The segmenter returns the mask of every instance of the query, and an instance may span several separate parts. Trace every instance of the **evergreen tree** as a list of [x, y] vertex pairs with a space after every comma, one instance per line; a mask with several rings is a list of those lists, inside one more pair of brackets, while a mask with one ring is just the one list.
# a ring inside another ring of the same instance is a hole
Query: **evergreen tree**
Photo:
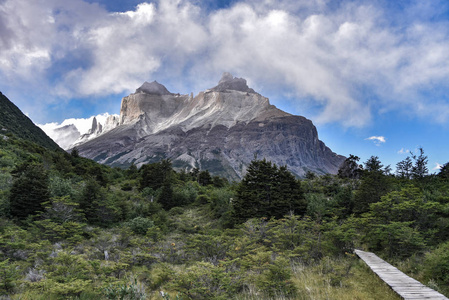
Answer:
[[401, 161], [396, 164], [396, 172], [397, 176], [402, 177], [400, 178], [410, 179], [412, 175], [413, 162], [412, 161], [410, 157], [407, 157], [407, 158]]
[[140, 169], [140, 174], [139, 185], [140, 191], [147, 187], [149, 187], [156, 190], [162, 187], [167, 178], [171, 177], [172, 169], [171, 162], [168, 160], [162, 160], [161, 162], [143, 165]]
[[175, 203], [175, 199], [173, 195], [173, 189], [170, 180], [167, 180], [163, 183], [162, 188], [160, 194], [158, 195], [157, 202], [160, 203], [165, 210], [168, 210], [178, 205]]
[[383, 166], [381, 162], [377, 156], [371, 156], [365, 163], [365, 171], [369, 173], [379, 173], [377, 172], [383, 173]]
[[212, 184], [215, 185], [213, 186], [218, 188], [225, 187], [228, 183], [228, 182], [226, 178], [223, 178], [219, 176], [216, 176], [212, 177]]
[[412, 157], [414, 161], [414, 164], [412, 168], [412, 178], [417, 179], [421, 179], [428, 175], [428, 171], [427, 164], [428, 160], [426, 155], [424, 155], [424, 151], [422, 147], [421, 147], [417, 150], [421, 153], [417, 156], [412, 153]]
[[390, 182], [389, 177], [385, 175], [386, 169], [384, 169], [382, 164], [377, 156], [371, 156], [365, 163], [365, 169], [363, 174], [361, 183], [359, 188], [355, 194], [354, 201], [354, 213], [360, 214], [368, 211], [371, 203], [375, 203], [380, 201], [381, 197], [389, 192], [390, 186]]
[[79, 151], [75, 146], [70, 153], [70, 155], [74, 158], [78, 158], [80, 157], [79, 152]]
[[438, 177], [442, 178], [443, 179], [448, 180], [449, 178], [449, 162], [445, 163], [441, 168], [439, 174], [438, 172]]
[[208, 170], [203, 170], [205, 171], [201, 171], [198, 175], [198, 183], [203, 186], [204, 186], [208, 185], [212, 183], [212, 178]]
[[309, 180], [312, 180], [316, 178], [317, 177], [315, 173], [309, 170], [308, 170], [305, 175], [305, 178]]
[[192, 180], [196, 181], [198, 177], [199, 171], [199, 169], [198, 168], [194, 168], [190, 171], [190, 175], [192, 179]]
[[94, 223], [99, 221], [97, 211], [100, 206], [105, 202], [104, 195], [99, 184], [93, 179], [89, 179], [83, 189], [81, 195], [79, 202], [79, 207], [84, 214], [85, 217], [89, 222]]
[[350, 156], [343, 162], [338, 171], [338, 176], [341, 178], [345, 178], [358, 179], [361, 177], [362, 171], [363, 170], [362, 166], [357, 163], [360, 159], [359, 157], [354, 155], [350, 154]]
[[288, 170], [285, 166], [280, 168], [265, 159], [261, 160], [253, 160], [248, 167], [247, 172], [237, 188], [237, 198], [233, 203], [235, 212], [234, 216], [237, 222], [242, 222], [249, 218], [258, 217], [281, 217], [290, 212], [297, 214], [303, 214], [306, 208], [306, 205], [300, 185], [300, 184]]
[[125, 173], [128, 178], [131, 179], [135, 179], [137, 177], [138, 171], [138, 170], [135, 164], [133, 162], [126, 171]]
[[303, 214], [306, 210], [306, 204], [304, 196], [300, 184], [293, 174], [289, 172], [286, 166], [281, 166], [278, 170], [276, 177], [276, 182], [274, 188], [273, 200], [270, 208], [269, 215], [277, 218], [281, 218], [290, 212], [297, 214]]
[[11, 215], [19, 218], [20, 219], [24, 219], [28, 216], [43, 211], [43, 203], [50, 200], [49, 182], [47, 173], [42, 164], [26, 164], [17, 168], [13, 173], [15, 179], [10, 191], [10, 211]]

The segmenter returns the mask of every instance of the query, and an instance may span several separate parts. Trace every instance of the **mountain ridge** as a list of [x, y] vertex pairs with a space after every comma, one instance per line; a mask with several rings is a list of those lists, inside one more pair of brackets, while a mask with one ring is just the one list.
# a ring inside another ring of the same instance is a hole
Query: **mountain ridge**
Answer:
[[132, 164], [139, 166], [145, 163], [156, 162], [162, 159], [171, 159], [175, 168], [182, 169], [207, 169], [214, 175], [221, 175], [233, 180], [241, 179], [247, 166], [256, 155], [270, 160], [279, 165], [287, 165], [290, 171], [300, 177], [305, 176], [306, 172], [310, 171], [320, 174], [331, 173], [335, 174], [345, 158], [334, 153], [319, 140], [317, 131], [312, 122], [304, 117], [291, 115], [270, 104], [268, 99], [248, 87], [245, 79], [233, 77], [230, 73], [224, 73], [217, 86], [199, 93], [197, 96], [176, 94], [170, 92], [162, 85], [154, 81], [149, 85], [147, 81], [133, 93], [122, 99], [119, 125], [111, 130], [77, 146], [81, 155], [112, 166], [126, 167]]
[[31, 141], [43, 147], [54, 150], [62, 150], [58, 144], [54, 142], [51, 138], [47, 136], [45, 132], [37, 126], [11, 101], [0, 91], [0, 134], [3, 135], [9, 133], [13, 134], [20, 138]]

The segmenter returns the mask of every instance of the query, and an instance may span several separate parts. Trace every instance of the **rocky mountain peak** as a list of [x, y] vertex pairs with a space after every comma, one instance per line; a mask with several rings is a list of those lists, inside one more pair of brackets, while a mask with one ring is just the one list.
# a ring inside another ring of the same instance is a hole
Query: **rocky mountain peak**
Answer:
[[144, 82], [143, 85], [136, 90], [136, 93], [144, 93], [154, 95], [169, 95], [173, 94], [169, 92], [165, 86], [161, 84], [156, 81], [154, 81], [150, 83], [148, 82]]
[[112, 124], [118, 124], [115, 128], [77, 146], [81, 155], [109, 165], [127, 167], [132, 163], [137, 166], [165, 159], [171, 159], [175, 168], [187, 170], [192, 168], [207, 169], [214, 175], [225, 176], [231, 180], [242, 178], [247, 166], [254, 157], [255, 153], [279, 165], [288, 165], [289, 170], [298, 176], [304, 176], [308, 170], [319, 174], [336, 173], [341, 163], [345, 158], [334, 153], [319, 140], [316, 129], [311, 121], [301, 116], [294, 116], [279, 109], [269, 103], [269, 99], [249, 88], [245, 79], [235, 77], [225, 71], [217, 86], [200, 93], [196, 97], [171, 93], [162, 85], [155, 81], [151, 83], [145, 82], [136, 92], [122, 99], [119, 122], [111, 119]]
[[213, 91], [220, 92], [224, 92], [228, 90], [232, 90], [251, 93], [255, 93], [254, 89], [249, 88], [245, 79], [241, 78], [234, 77], [228, 72], [224, 72], [218, 84], [218, 85], [211, 89]]

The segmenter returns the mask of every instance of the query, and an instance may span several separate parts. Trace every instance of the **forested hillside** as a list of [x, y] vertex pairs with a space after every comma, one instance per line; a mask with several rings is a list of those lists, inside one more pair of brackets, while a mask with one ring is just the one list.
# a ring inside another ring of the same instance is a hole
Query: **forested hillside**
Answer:
[[38, 127], [27, 117], [5, 96], [0, 92], [0, 135], [4, 135], [9, 133], [13, 133], [18, 137], [22, 138], [26, 140], [32, 141], [44, 147], [51, 149], [60, 149], [60, 147], [51, 139]]
[[263, 159], [253, 160], [242, 182], [231, 183], [220, 177], [211, 177], [208, 171], [174, 172], [169, 161], [145, 165], [138, 169], [133, 165], [126, 170], [104, 166], [80, 157], [76, 149], [72, 153], [50, 150], [29, 141], [11, 135], [0, 139], [0, 295], [14, 299], [375, 299], [399, 299], [352, 254], [354, 247], [373, 251], [420, 281], [448, 295], [449, 271], [449, 168], [447, 163], [438, 175], [428, 175], [424, 150], [398, 163], [398, 171], [395, 175], [374, 156], [361, 165], [356, 156], [350, 156], [341, 167], [338, 176], [307, 174], [307, 178], [299, 181], [284, 168]]

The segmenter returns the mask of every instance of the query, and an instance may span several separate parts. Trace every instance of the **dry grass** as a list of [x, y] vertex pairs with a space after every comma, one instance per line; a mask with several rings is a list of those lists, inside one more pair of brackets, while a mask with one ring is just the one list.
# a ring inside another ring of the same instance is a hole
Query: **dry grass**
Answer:
[[[325, 261], [318, 266], [310, 267], [306, 267], [299, 265], [294, 265], [293, 268], [296, 282], [299, 289], [299, 295], [296, 299], [313, 300], [329, 299], [336, 300], [354, 300], [358, 299], [363, 300], [391, 300], [397, 300], [401, 299], [398, 295], [391, 290], [384, 282], [373, 273], [360, 261], [349, 259], [342, 259], [328, 262]], [[344, 271], [340, 276], [334, 272], [327, 270], [326, 264], [335, 264], [330, 268], [338, 269], [339, 267], [343, 270], [348, 270], [348, 264], [351, 264], [348, 274]]]
[[[400, 300], [401, 298], [394, 292], [363, 263], [356, 259], [352, 258], [339, 259], [337, 260], [325, 258], [320, 264], [312, 266], [308, 266], [298, 263], [292, 265], [293, 275], [293, 279], [298, 289], [298, 295], [293, 299], [304, 300]], [[278, 300], [291, 299], [279, 294], [274, 298], [266, 298], [257, 293], [257, 289], [250, 289], [246, 293], [236, 296], [235, 300]]]

